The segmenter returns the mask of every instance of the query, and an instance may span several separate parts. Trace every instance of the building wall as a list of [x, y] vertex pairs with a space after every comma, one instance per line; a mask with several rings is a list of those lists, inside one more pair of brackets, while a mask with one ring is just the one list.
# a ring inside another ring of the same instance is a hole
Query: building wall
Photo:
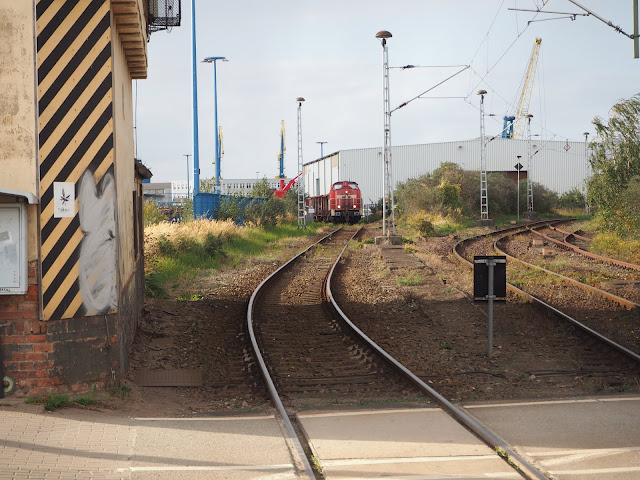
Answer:
[[[532, 140], [532, 164], [528, 165], [528, 148], [526, 140], [497, 138], [487, 143], [487, 171], [516, 172], [514, 167], [518, 162], [517, 154], [521, 156], [520, 162], [524, 167], [522, 175], [529, 174], [533, 180], [560, 194], [575, 188], [583, 189], [590, 174], [586, 159], [584, 142], [551, 141]], [[318, 194], [312, 189], [319, 179], [320, 194], [326, 194], [332, 182], [340, 180], [355, 180], [361, 188], [364, 203], [375, 202], [382, 197], [383, 187], [382, 148], [370, 148], [339, 151], [337, 155], [315, 161], [305, 165], [306, 193], [312, 195]], [[392, 168], [394, 185], [433, 171], [444, 162], [452, 162], [467, 170], [480, 170], [480, 139], [474, 139], [465, 141], [415, 145], [398, 146], [392, 147]]]
[[[0, 176], [0, 187], [39, 193], [39, 205], [28, 206], [29, 251], [28, 292], [24, 295], [0, 295], [0, 339], [3, 347], [2, 360], [7, 373], [15, 379], [20, 393], [40, 394], [55, 388], [66, 389], [82, 382], [110, 381], [124, 372], [144, 297], [141, 221], [142, 187], [134, 172], [133, 122], [130, 68], [135, 64], [137, 78], [146, 75], [146, 60], [141, 62], [128, 50], [128, 57], [116, 31], [111, 0], [38, 0], [31, 2], [0, 0], [0, 61], [12, 56], [11, 75], [0, 74], [0, 85], [12, 92], [0, 91], [3, 118], [0, 127], [2, 150], [12, 152], [6, 164], [13, 164], [12, 186], [5, 185], [7, 176]], [[120, 10], [130, 8], [130, 3], [113, 0]], [[131, 42], [131, 25], [125, 32]], [[144, 2], [139, 0], [135, 5], [139, 11]]]
[[134, 173], [135, 148], [133, 134], [133, 113], [132, 80], [128, 70], [126, 59], [120, 36], [116, 34], [112, 40], [113, 64], [113, 114], [115, 141], [115, 164], [117, 203], [118, 251], [118, 260], [119, 284], [123, 286], [127, 283], [133, 274], [135, 266], [133, 236], [134, 223], [133, 198], [136, 188]]
[[0, 0], [0, 93], [0, 164], [2, 168], [0, 176], [0, 188], [4, 188], [27, 192], [37, 196], [36, 129], [36, 107], [34, 98], [35, 82], [34, 49], [34, 7], [31, 1]]
[[[116, 274], [116, 186], [114, 178], [113, 91], [112, 85], [111, 22], [108, 0], [92, 0], [78, 3], [59, 0], [37, 2], [38, 79], [41, 204], [41, 228], [43, 291], [43, 320], [54, 320], [114, 312], [117, 305]], [[55, 182], [66, 182], [76, 193], [73, 215], [56, 219], [54, 212], [54, 186]]]

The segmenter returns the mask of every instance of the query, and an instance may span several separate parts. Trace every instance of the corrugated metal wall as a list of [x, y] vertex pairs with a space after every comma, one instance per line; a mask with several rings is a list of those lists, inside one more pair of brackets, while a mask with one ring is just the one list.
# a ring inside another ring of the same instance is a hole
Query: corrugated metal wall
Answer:
[[[487, 144], [487, 171], [516, 171], [514, 167], [518, 162], [517, 156], [521, 155], [520, 163], [524, 166], [523, 171], [530, 171], [533, 180], [560, 194], [575, 188], [583, 188], [589, 173], [586, 163], [584, 142], [550, 141], [532, 140], [533, 161], [531, 169], [527, 163], [527, 140], [497, 138]], [[345, 150], [305, 165], [306, 179], [306, 192], [311, 195], [326, 194], [332, 182], [340, 180], [351, 180], [359, 183], [365, 203], [376, 202], [383, 195], [383, 181], [382, 148], [363, 149]], [[463, 141], [401, 146], [392, 147], [392, 160], [394, 184], [432, 172], [444, 162], [453, 162], [468, 170], [480, 170], [480, 139]]]

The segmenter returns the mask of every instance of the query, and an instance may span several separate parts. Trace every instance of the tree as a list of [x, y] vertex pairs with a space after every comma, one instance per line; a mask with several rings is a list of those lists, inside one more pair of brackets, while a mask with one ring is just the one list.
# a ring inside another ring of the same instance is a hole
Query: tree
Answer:
[[629, 99], [622, 100], [611, 108], [608, 122], [596, 116], [593, 121], [597, 135], [596, 139], [589, 144], [592, 149], [592, 155], [590, 159], [593, 174], [588, 183], [588, 190], [587, 199], [602, 218], [605, 228], [617, 231], [621, 234], [639, 235], [637, 231], [630, 231], [628, 226], [634, 223], [632, 219], [618, 216], [631, 213], [624, 202], [630, 197], [626, 193], [630, 185], [631, 179], [640, 175], [640, 93]]
[[273, 195], [273, 191], [270, 186], [266, 177], [263, 177], [261, 180], [257, 181], [252, 190], [251, 196], [255, 198], [269, 198]]

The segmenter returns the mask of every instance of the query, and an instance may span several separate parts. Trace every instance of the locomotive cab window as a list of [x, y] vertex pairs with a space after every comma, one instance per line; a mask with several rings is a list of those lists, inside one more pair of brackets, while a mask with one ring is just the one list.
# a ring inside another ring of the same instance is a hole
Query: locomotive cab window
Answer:
[[349, 188], [354, 189], [358, 189], [358, 185], [354, 183], [349, 183]]
[[343, 188], [343, 187], [342, 183], [336, 183], [337, 184], [334, 184], [333, 188], [335, 189], [333, 190], [338, 190]]

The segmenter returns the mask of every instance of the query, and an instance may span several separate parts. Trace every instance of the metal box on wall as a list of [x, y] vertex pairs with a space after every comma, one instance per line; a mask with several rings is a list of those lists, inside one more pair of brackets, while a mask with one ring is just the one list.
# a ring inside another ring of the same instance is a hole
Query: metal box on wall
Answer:
[[27, 292], [28, 285], [27, 252], [27, 204], [20, 203], [0, 204], [0, 295], [23, 294]]

